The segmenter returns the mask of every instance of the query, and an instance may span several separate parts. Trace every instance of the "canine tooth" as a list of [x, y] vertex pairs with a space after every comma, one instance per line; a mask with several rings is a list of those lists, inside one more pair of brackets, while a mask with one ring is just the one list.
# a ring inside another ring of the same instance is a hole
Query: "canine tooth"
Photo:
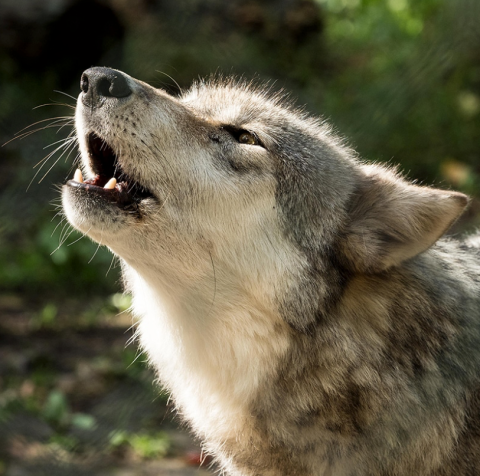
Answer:
[[74, 177], [74, 181], [81, 183], [83, 183], [84, 182], [81, 170], [79, 169], [78, 168], [75, 172]]
[[115, 178], [113, 177], [108, 181], [104, 187], [104, 189], [114, 189], [117, 182]]

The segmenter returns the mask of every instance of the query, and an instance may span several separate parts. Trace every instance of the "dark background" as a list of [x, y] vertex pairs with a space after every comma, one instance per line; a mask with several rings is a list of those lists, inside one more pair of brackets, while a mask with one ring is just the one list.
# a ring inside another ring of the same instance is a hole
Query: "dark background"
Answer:
[[77, 150], [62, 148], [42, 162], [72, 130], [71, 121], [82, 71], [93, 65], [111, 66], [174, 94], [199, 77], [221, 72], [269, 82], [279, 89], [286, 88], [310, 113], [323, 115], [367, 159], [399, 165], [404, 174], [420, 182], [461, 190], [474, 197], [470, 209], [453, 232], [471, 230], [479, 223], [480, 143], [480, 2], [475, 0], [106, 0], [0, 0], [0, 144], [6, 143], [0, 150], [0, 475], [105, 474], [190, 474], [182, 462], [196, 460], [166, 415], [166, 398], [151, 382], [154, 377], [133, 344], [126, 345], [131, 336], [128, 298], [122, 297], [117, 264], [110, 254], [69, 228], [60, 212], [58, 186], [73, 176]]

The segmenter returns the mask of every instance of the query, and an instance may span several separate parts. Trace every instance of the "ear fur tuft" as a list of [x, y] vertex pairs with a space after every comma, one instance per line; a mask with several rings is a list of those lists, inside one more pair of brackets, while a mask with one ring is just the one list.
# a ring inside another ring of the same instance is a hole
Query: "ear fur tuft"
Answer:
[[417, 186], [407, 182], [392, 171], [376, 165], [363, 166], [359, 186], [352, 200], [349, 211], [349, 220], [341, 243], [341, 251], [346, 260], [347, 267], [358, 272], [380, 272], [413, 257], [429, 248], [444, 234], [463, 212], [468, 203], [468, 197], [462, 193]]

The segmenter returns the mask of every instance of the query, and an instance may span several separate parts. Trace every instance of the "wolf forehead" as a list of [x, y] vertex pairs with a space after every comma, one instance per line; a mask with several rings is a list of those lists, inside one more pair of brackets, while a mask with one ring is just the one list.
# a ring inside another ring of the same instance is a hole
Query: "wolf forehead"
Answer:
[[[342, 140], [333, 133], [332, 128], [326, 121], [308, 114], [303, 107], [298, 107], [288, 93], [283, 90], [276, 90], [268, 83], [249, 82], [235, 77], [213, 77], [206, 80], [195, 82], [188, 91], [181, 95], [180, 101], [205, 119], [212, 119], [217, 122], [237, 126], [249, 125], [261, 127], [271, 140], [273, 144], [279, 145], [283, 142], [290, 142], [296, 138], [300, 141], [305, 141], [306, 136], [320, 137], [332, 143], [344, 145]], [[302, 133], [301, 138], [295, 133]]]
[[276, 91], [269, 85], [250, 82], [237, 78], [211, 77], [211, 78], [195, 82], [180, 98], [183, 103], [192, 107], [208, 117], [220, 117], [228, 121], [241, 123], [246, 122], [265, 121], [274, 123], [279, 119], [278, 114], [284, 119], [287, 114], [299, 116], [303, 118], [307, 118], [306, 114], [295, 106], [289, 95], [283, 91]]

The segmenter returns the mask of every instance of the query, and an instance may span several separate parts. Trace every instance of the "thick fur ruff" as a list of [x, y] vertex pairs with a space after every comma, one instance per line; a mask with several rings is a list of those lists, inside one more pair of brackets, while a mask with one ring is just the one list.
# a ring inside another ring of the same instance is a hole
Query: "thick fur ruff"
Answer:
[[[462, 242], [441, 238], [469, 202], [464, 194], [411, 185], [393, 170], [363, 163], [325, 125], [290, 106], [284, 99], [261, 88], [229, 80], [201, 81], [177, 99], [119, 72], [97, 67], [85, 72], [75, 119], [84, 175], [93, 184], [103, 183], [104, 160], [113, 161], [116, 180], [143, 187], [141, 195], [132, 194], [127, 208], [113, 191], [103, 195], [95, 187], [69, 182], [62, 193], [65, 212], [72, 225], [107, 247], [121, 259], [127, 291], [132, 293], [140, 343], [183, 416], [227, 474], [234, 476], [410, 476], [414, 475], [453, 476], [478, 474], [480, 463], [480, 257], [477, 237]], [[110, 155], [92, 149], [94, 140], [102, 140]]]

